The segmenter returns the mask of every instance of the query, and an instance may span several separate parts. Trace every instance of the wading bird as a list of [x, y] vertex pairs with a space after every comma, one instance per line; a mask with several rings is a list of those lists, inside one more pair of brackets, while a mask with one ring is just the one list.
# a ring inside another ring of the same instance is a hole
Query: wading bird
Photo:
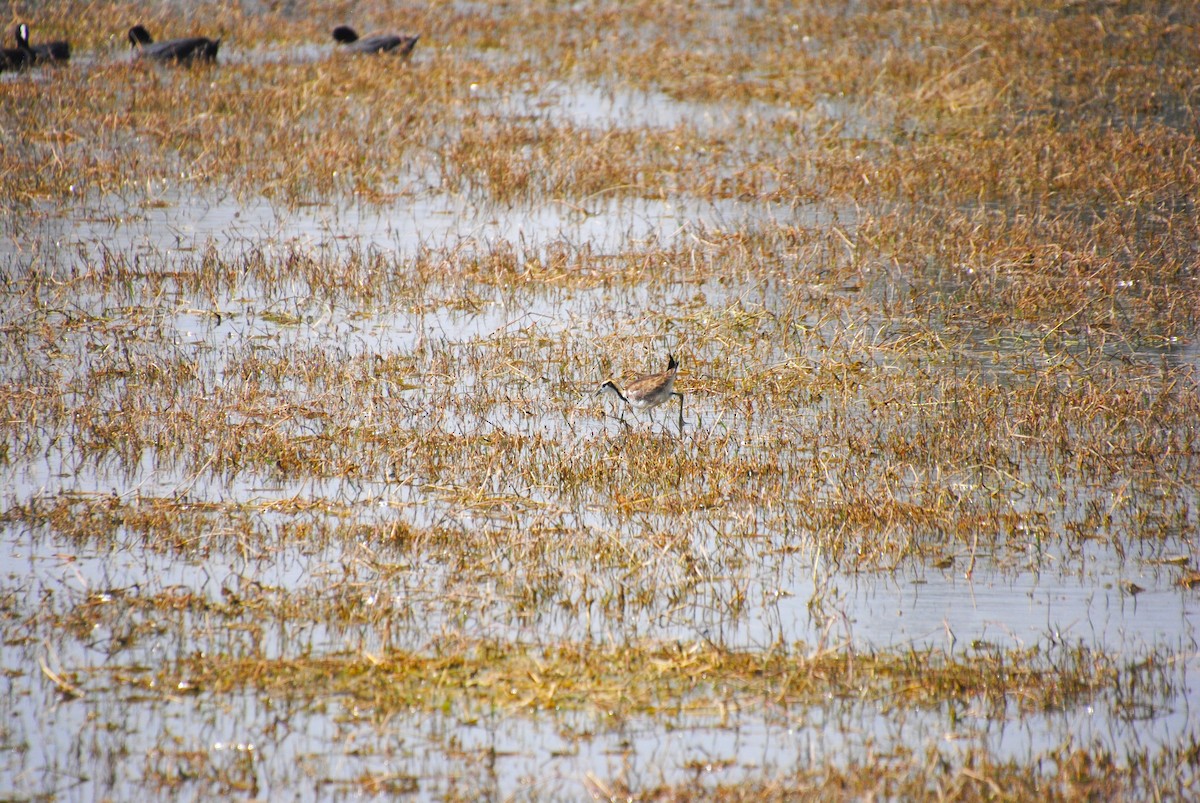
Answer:
[[172, 61], [182, 64], [190, 64], [196, 61], [216, 62], [221, 39], [212, 40], [206, 37], [193, 37], [170, 40], [162, 42], [154, 42], [146, 28], [139, 24], [129, 29], [128, 36], [132, 46], [137, 52], [137, 58], [161, 61]]
[[612, 380], [604, 382], [597, 392], [606, 392], [615, 396], [638, 411], [649, 411], [666, 402], [673, 396], [679, 397], [679, 430], [683, 431], [683, 394], [673, 389], [679, 365], [673, 354], [669, 354], [667, 371], [641, 376], [627, 384], [623, 392]]
[[333, 39], [344, 46], [347, 51], [366, 54], [370, 53], [393, 52], [403, 58], [407, 58], [411, 53], [419, 39], [419, 35], [405, 36], [390, 34], [378, 34], [360, 38], [355, 30], [348, 26], [339, 26], [332, 31]]

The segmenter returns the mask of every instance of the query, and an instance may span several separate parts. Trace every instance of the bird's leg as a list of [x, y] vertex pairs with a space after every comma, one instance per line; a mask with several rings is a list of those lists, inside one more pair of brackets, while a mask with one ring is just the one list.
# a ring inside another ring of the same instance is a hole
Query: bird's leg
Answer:
[[625, 414], [625, 404], [620, 406], [619, 420], [624, 426], [627, 430], [631, 426], [626, 419]]

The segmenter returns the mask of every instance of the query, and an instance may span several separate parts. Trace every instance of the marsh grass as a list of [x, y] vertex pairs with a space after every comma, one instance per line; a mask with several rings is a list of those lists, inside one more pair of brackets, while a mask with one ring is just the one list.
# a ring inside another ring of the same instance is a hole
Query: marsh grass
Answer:
[[628, 645], [615, 649], [556, 644], [534, 650], [509, 644], [437, 644], [429, 657], [402, 653], [272, 661], [246, 660], [189, 660], [158, 677], [146, 679], [150, 689], [192, 688], [207, 693], [229, 692], [250, 682], [266, 693], [295, 684], [318, 690], [318, 700], [341, 699], [350, 707], [366, 701], [379, 717], [407, 710], [451, 711], [465, 720], [496, 708], [529, 716], [541, 711], [584, 710], [589, 716], [622, 719], [651, 715], [673, 706], [676, 716], [738, 709], [766, 698], [783, 708], [812, 706], [831, 695], [852, 700], [870, 697], [884, 701], [884, 711], [943, 705], [950, 696], [966, 707], [981, 705], [1002, 715], [1009, 706], [1027, 710], [1058, 709], [1118, 683], [1121, 671], [1085, 650], [1047, 657], [1037, 650], [1005, 654], [987, 653], [961, 658], [926, 652], [881, 656], [842, 651], [805, 655], [718, 652], [704, 645]]
[[[1074, 643], [1047, 620], [1041, 638], [947, 633], [948, 647], [859, 644], [839, 581], [921, 583], [924, 577], [1062, 576], [1112, 594], [1120, 610], [1172, 593], [1185, 620], [1197, 587], [1197, 231], [1196, 90], [1200, 19], [1191, 7], [1135, 3], [858, 4], [773, 11], [632, 4], [425, 7], [202, 4], [177, 17], [158, 4], [62, 2], [31, 18], [39, 40], [68, 37], [82, 57], [67, 67], [5, 76], [0, 90], [0, 194], [5, 209], [0, 318], [0, 462], [13, 480], [0, 520], [13, 548], [62, 575], [47, 583], [11, 569], [0, 586], [4, 639], [68, 707], [117, 700], [151, 718], [142, 776], [120, 765], [126, 746], [94, 746], [115, 766], [106, 794], [227, 795], [322, 787], [366, 795], [506, 796], [515, 782], [483, 778], [459, 736], [490, 722], [551, 724], [569, 755], [598, 742], [627, 760], [543, 794], [688, 800], [887, 795], [968, 800], [1186, 795], [1200, 754], [1190, 728], [1163, 742], [1141, 741], [1138, 724], [1171, 718], [1195, 669], [1187, 642]], [[240, 236], [159, 248], [124, 242], [74, 243], [55, 227], [75, 217], [120, 226], [187, 198], [265, 201], [285, 214], [319, 204], [393, 212], [430, 197], [451, 198], [484, 217], [548, 206], [575, 221], [696, 201], [746, 213], [602, 247], [566, 228], [487, 238], [469, 231], [407, 250]], [[783, 769], [739, 753], [702, 762], [683, 749], [656, 775], [628, 731], [755, 734], [763, 721], [832, 728], [844, 744]], [[248, 749], [195, 749], [191, 733], [158, 745], [158, 714], [185, 699], [206, 717], [242, 702], [280, 713]], [[670, 349], [681, 358], [686, 425], [626, 415], [593, 393], [603, 380], [651, 371]], [[128, 63], [122, 36], [135, 19], [162, 36], [227, 33], [218, 67], [183, 70]], [[678, 106], [655, 122], [570, 116], [541, 96], [575, 86], [643, 93]], [[264, 756], [291, 721], [370, 727], [317, 745], [355, 768], [348, 780], [314, 760], [281, 769]], [[328, 30], [351, 15], [358, 26], [422, 33], [411, 62], [334, 57]], [[429, 737], [425, 764], [379, 740], [384, 767], [348, 746], [402, 721]], [[1018, 760], [981, 732], [1006, 726], [1054, 731]], [[1087, 742], [1062, 722], [1093, 708], [1123, 735]], [[16, 662], [4, 665], [19, 701], [32, 694]], [[911, 731], [866, 724], [926, 717]]]

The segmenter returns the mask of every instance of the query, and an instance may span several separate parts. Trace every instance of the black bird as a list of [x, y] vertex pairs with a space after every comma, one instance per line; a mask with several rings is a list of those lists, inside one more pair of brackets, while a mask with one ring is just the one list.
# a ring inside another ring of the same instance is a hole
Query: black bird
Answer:
[[146, 28], [139, 24], [129, 29], [128, 36], [132, 46], [137, 51], [136, 58], [170, 61], [189, 65], [195, 61], [215, 62], [220, 44], [220, 38], [214, 40], [204, 37], [183, 38], [155, 43]]
[[409, 56], [417, 43], [420, 35], [402, 36], [390, 34], [377, 34], [364, 38], [360, 38], [355, 30], [348, 26], [339, 26], [334, 29], [332, 33], [334, 39], [339, 43], [345, 45], [347, 50], [357, 53], [365, 53], [395, 52], [398, 56], [405, 58]]
[[16, 27], [15, 36], [19, 49], [30, 51], [34, 62], [64, 62], [70, 60], [70, 44], [65, 41], [55, 41], [29, 46], [29, 28], [27, 24], [21, 23]]
[[0, 71], [9, 70], [19, 70], [32, 66], [35, 60], [35, 53], [27, 46], [22, 46], [18, 31], [18, 48], [0, 48]]

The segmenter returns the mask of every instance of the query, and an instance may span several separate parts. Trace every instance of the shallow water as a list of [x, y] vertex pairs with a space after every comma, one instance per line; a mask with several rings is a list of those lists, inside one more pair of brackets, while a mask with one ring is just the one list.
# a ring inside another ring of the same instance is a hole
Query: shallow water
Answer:
[[390, 207], [313, 205], [286, 211], [266, 201], [190, 194], [165, 185], [150, 200], [129, 202], [113, 198], [84, 200], [84, 206], [105, 211], [99, 215], [62, 215], [49, 208], [19, 224], [19, 231], [0, 241], [0, 257], [11, 270], [35, 264], [47, 268], [81, 267], [102, 257], [105, 250], [131, 254], [170, 256], [201, 251], [209, 245], [234, 254], [248, 247], [260, 249], [295, 244], [323, 253], [340, 254], [351, 248], [409, 255], [420, 249], [453, 249], [464, 244], [509, 242], [519, 247], [566, 242], [605, 254], [638, 241], [668, 241], [708, 229], [731, 230], [748, 223], [778, 221], [815, 222], [825, 214], [818, 208], [796, 210], [782, 206], [729, 200], [716, 202], [597, 198], [581, 205], [558, 202], [532, 207], [518, 205], [501, 208], [478, 205], [456, 197], [423, 194]]
[[[1016, 566], [982, 555], [965, 577], [970, 557], [961, 550], [947, 569], [909, 568], [887, 575], [848, 574], [805, 550], [786, 551], [782, 532], [729, 544], [723, 513], [698, 511], [688, 522], [716, 565], [733, 555], [750, 567], [735, 577], [715, 578], [686, 605], [651, 604], [633, 621], [617, 620], [590, 606], [521, 618], [502, 597], [465, 617], [452, 601], [487, 594], [428, 554], [400, 556], [410, 563], [401, 578], [379, 586], [366, 543], [317, 546], [271, 538], [285, 517], [265, 503], [318, 499], [338, 508], [309, 518], [458, 524], [464, 531], [524, 522], [521, 512], [464, 511], [444, 502], [429, 482], [380, 479], [282, 482], [268, 472], [215, 476], [148, 454], [134, 465], [84, 458], [44, 431], [29, 455], [0, 466], [3, 510], [65, 498], [161, 498], [245, 504], [256, 543], [219, 533], [182, 548], [154, 546], [126, 527], [113, 544], [61, 539], [8, 519], [0, 523], [0, 592], [9, 640], [2, 654], [0, 788], [72, 799], [133, 798], [191, 764], [245, 778], [249, 795], [314, 799], [356, 793], [355, 779], [367, 772], [394, 774], [397, 787], [435, 797], [456, 791], [579, 797], [599, 790], [592, 779], [622, 779], [638, 790], [665, 784], [736, 782], [827, 761], [845, 766], [906, 745], [933, 744], [956, 757], [981, 744], [1001, 758], [1033, 758], [1062, 744], [1099, 745], [1119, 754], [1181, 742], [1194, 732], [1187, 701], [1200, 680], [1196, 650], [1200, 603], [1163, 561], [1192, 554], [1189, 542], [1169, 539], [1114, 547], [1095, 540], [1078, 549], [1063, 536], [1029, 544], [1029, 561]], [[437, 631], [537, 644], [638, 638], [760, 649], [774, 643], [876, 650], [939, 648], [958, 655], [975, 649], [1092, 646], [1137, 662], [1162, 649], [1176, 656], [1161, 710], [1128, 713], [1105, 694], [1086, 707], [1003, 717], [968, 698], [953, 723], [945, 711], [890, 713], [872, 701], [801, 711], [767, 708], [613, 724], [581, 714], [529, 719], [413, 713], [381, 722], [334, 707], [280, 713], [258, 694], [180, 693], [166, 701], [108, 681], [108, 664], [150, 667], [196, 652], [260, 653], [265, 657], [420, 646]], [[262, 199], [202, 196], [162, 184], [141, 200], [82, 198], [78, 209], [44, 210], [12, 224], [13, 236], [0, 243], [0, 265], [8, 278], [87, 272], [109, 253], [168, 267], [213, 248], [220, 254], [297, 249], [332, 255], [375, 250], [409, 259], [419, 251], [509, 244], [534, 253], [560, 242], [602, 253], [776, 222], [813, 225], [849, 218], [845, 211], [725, 201], [593, 199], [584, 204], [489, 207], [421, 190], [386, 207], [336, 203], [283, 210]], [[175, 298], [141, 348], [197, 349], [205, 376], [220, 379], [232, 350], [261, 342], [276, 355], [307, 348], [339, 354], [407, 354], [434, 340], [444, 349], [464, 349], [521, 331], [553, 340], [639, 330], [641, 309], [673, 307], [702, 292], [710, 301], [770, 305], [773, 289], [714, 283], [682, 287], [584, 290], [544, 294], [506, 287], [481, 307], [462, 312], [440, 297], [428, 309], [372, 311], [320, 307], [299, 283], [278, 293], [293, 298], [299, 323], [270, 321], [251, 281], [225, 296]], [[186, 592], [214, 602], [252, 587], [322, 599], [334, 581], [366, 589], [360, 607], [409, 612], [382, 631], [369, 619], [339, 628], [308, 620], [242, 630], [222, 628], [191, 609], [131, 635], [155, 614], [116, 613], [93, 631], [62, 633], [49, 618], [124, 597]], [[679, 103], [656, 93], [618, 93], [554, 85], [535, 99], [519, 92], [485, 99], [502, 114], [550, 117], [582, 125], [726, 127], [765, 109], [724, 110]], [[513, 393], [536, 412], [445, 417], [440, 428], [457, 436], [491, 430], [543, 435], [570, 450], [619, 444], [620, 423], [590, 414], [568, 421], [550, 412], [548, 382], [532, 382]], [[770, 451], [774, 438], [805, 422], [774, 420], [765, 433], [699, 395], [688, 406], [689, 426], [744, 432], [748, 450]], [[622, 538], [623, 519], [589, 507], [560, 516], [577, 529]], [[60, 667], [79, 674], [86, 695], [64, 701], [45, 679]], [[98, 357], [89, 333], [63, 340], [81, 377]], [[590, 567], [564, 556], [560, 596], [574, 600]], [[73, 299], [74, 310], [123, 325], [110, 299]], [[985, 345], [968, 357], [998, 383], [1013, 378]], [[417, 409], [436, 410], [435, 386], [395, 389]], [[687, 579], [669, 554], [647, 562], [669, 584]], [[1198, 347], [1192, 342], [1168, 350], [1168, 359], [1195, 366]], [[1078, 505], [1111, 502], [1106, 489], [1079, 489]], [[746, 590], [747, 611], [732, 615], [726, 606], [739, 582]], [[458, 393], [490, 388], [486, 377], [459, 377]], [[577, 410], [594, 408], [590, 386], [575, 388]], [[531, 503], [553, 501], [545, 489], [516, 488]], [[617, 586], [622, 578], [615, 572], [588, 579]]]
[[[194, 753], [208, 770], [243, 767], [247, 780], [268, 785], [257, 793], [322, 799], [323, 791], [300, 792], [309, 776], [330, 784], [349, 783], [366, 770], [406, 776], [426, 795], [448, 794], [450, 779], [503, 797], [528, 791], [532, 782], [542, 794], [576, 796], [586, 793], [586, 777], [624, 778], [640, 789], [662, 784], [734, 782], [798, 764], [868, 762], [881, 744], [937, 744], [948, 757], [983, 746], [1002, 759], [1024, 760], [1067, 742], [1122, 752], [1174, 744], [1192, 730], [1186, 692], [1197, 683], [1194, 658], [1170, 670], [1181, 696], [1169, 698], [1163, 710], [1139, 713], [1116, 709], [1106, 697], [1060, 712], [997, 718], [993, 707], [967, 698], [953, 724], [942, 710], [883, 714], [870, 703], [827, 710], [734, 711], [711, 717], [691, 715], [625, 723], [614, 729], [583, 715], [537, 720], [418, 715], [379, 722], [314, 711], [290, 711], [284, 721], [253, 694], [192, 695], [184, 690], [174, 701], [142, 700], [132, 690], [94, 686], [77, 702], [59, 701], [35, 669], [41, 659], [53, 667], [104, 666], [111, 658], [151, 667], [180, 649], [233, 652], [249, 649], [245, 633], [212, 632], [195, 618], [186, 644], [175, 644], [167, 622], [162, 637], [143, 637], [139, 645], [120, 647], [121, 620], [93, 632], [82, 643], [46, 632], [39, 641], [4, 649], [5, 715], [10, 740], [26, 746], [0, 763], [8, 788], [53, 789], [70, 798], [135, 795], [147, 773], [176, 771]], [[1148, 590], [1130, 598], [1104, 578], [992, 574], [982, 565], [972, 581], [937, 572], [917, 580], [900, 577], [831, 580], [824, 594], [846, 618], [822, 633], [805, 605], [813, 587], [806, 579], [792, 579], [777, 602], [758, 610], [767, 621], [760, 629], [751, 617], [740, 632], [703, 631], [703, 622], [663, 619], [648, 626], [646, 636], [691, 642], [711, 635], [729, 644], [761, 644], [770, 636], [854, 644], [861, 650], [930, 645], [964, 653], [978, 648], [1087, 643], [1135, 657], [1157, 646], [1194, 653], [1196, 601], [1150, 571], [1136, 576]], [[75, 545], [35, 540], [6, 528], [3, 559], [5, 593], [67, 612], [82, 599], [176, 590], [220, 600], [224, 589], [238, 589], [240, 583], [296, 589], [314, 581], [350, 556], [285, 550], [247, 560], [220, 554], [193, 561], [139, 551], [136, 543], [109, 546], [93, 554]], [[259, 633], [254, 640], [264, 656], [379, 647], [370, 633], [330, 632], [319, 625], [299, 623]], [[539, 620], [535, 628], [504, 633], [506, 615], [477, 621], [478, 634], [547, 642], [581, 636], [576, 622]], [[406, 601], [436, 616], [439, 606], [421, 590], [433, 577], [424, 573]], [[121, 756], [143, 757], [145, 768], [130, 775]], [[353, 744], [376, 745], [364, 754], [346, 750]], [[16, 613], [23, 617], [35, 613], [18, 602]]]

